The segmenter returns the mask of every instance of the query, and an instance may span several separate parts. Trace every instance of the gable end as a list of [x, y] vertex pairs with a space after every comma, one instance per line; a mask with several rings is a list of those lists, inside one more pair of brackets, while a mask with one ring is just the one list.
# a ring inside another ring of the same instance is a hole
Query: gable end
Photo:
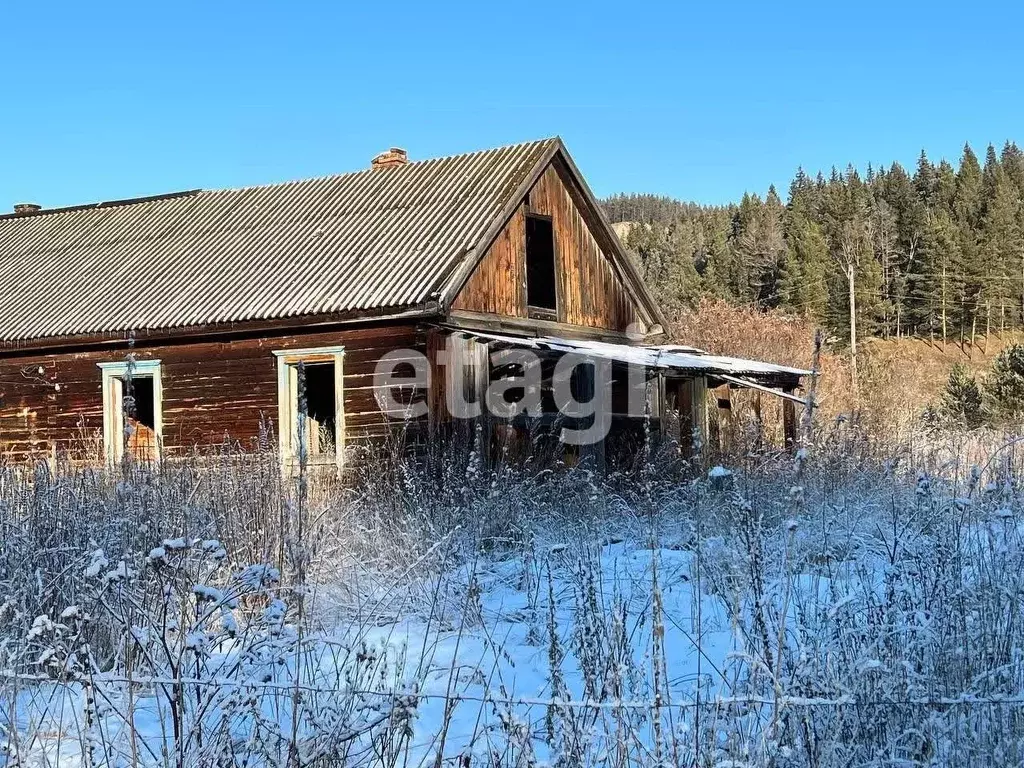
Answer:
[[538, 317], [527, 305], [526, 220], [531, 214], [551, 219], [554, 231], [558, 306], [555, 319], [559, 324], [624, 332], [631, 327], [655, 334], [666, 321], [620, 243], [560, 142], [556, 152], [542, 162], [528, 180], [529, 184], [512, 199], [513, 204], [482, 251], [475, 251], [463, 266], [463, 275], [454, 276], [442, 304], [454, 312], [480, 313], [527, 320]]

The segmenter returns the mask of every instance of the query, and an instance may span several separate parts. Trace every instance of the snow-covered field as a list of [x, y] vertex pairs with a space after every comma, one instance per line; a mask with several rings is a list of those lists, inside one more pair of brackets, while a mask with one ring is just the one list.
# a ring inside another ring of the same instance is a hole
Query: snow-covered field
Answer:
[[[599, 481], [583, 472], [544, 476], [457, 474], [436, 485], [408, 475], [396, 487], [298, 501], [280, 488], [279, 506], [256, 519], [250, 507], [273, 499], [271, 471], [205, 481], [205, 491], [182, 475], [154, 478], [140, 471], [110, 486], [56, 475], [27, 487], [11, 474], [0, 478], [0, 506], [9, 532], [0, 558], [1, 616], [0, 765], [364, 765], [368, 766], [515, 765], [699, 766], [822, 765], [1018, 765], [1024, 762], [1024, 554], [1013, 443], [975, 460], [958, 449], [880, 459], [846, 449], [800, 457], [755, 457], [686, 474], [643, 470], [634, 477]], [[33, 527], [44, 508], [50, 525]], [[70, 521], [70, 509], [90, 518]]]
[[[343, 761], [379, 762], [374, 750], [390, 751], [405, 765], [432, 765], [440, 752], [447, 757], [504, 755], [513, 761], [551, 760], [560, 751], [581, 751], [587, 763], [607, 761], [610, 750], [626, 749], [640, 765], [653, 759], [652, 719], [659, 693], [666, 729], [687, 720], [671, 710], [697, 697], [728, 693], [727, 655], [737, 648], [723, 603], [705, 595], [699, 606], [692, 582], [692, 553], [617, 540], [596, 544], [591, 552], [559, 545], [537, 555], [480, 556], [440, 579], [406, 585], [406, 617], [387, 619], [372, 598], [356, 609], [334, 605], [329, 593], [310, 596], [313, 609], [333, 616], [327, 628], [300, 635], [295, 625], [250, 618], [260, 631], [228, 637], [223, 614], [239, 601], [232, 592], [192, 587], [203, 598], [213, 619], [160, 634], [185, 634], [184, 647], [206, 650], [197, 667], [187, 661], [200, 653], [181, 652], [178, 672], [133, 675], [144, 682], [129, 701], [125, 672], [90, 674], [88, 684], [105, 699], [91, 724], [85, 679], [64, 686], [26, 678], [17, 700], [17, 720], [26, 740], [10, 752], [29, 762], [77, 765], [92, 745], [92, 759], [115, 764], [160, 757], [165, 747], [173, 752], [171, 701], [177, 677], [198, 702], [183, 718], [183, 730], [230, 731], [231, 751], [239, 755], [278, 741], [285, 761], [295, 708], [304, 713], [296, 731], [303, 760], [337, 747], [339, 738], [352, 738]], [[83, 607], [74, 606], [52, 621], [36, 621], [33, 640], [42, 649], [37, 666], [64, 663]], [[120, 583], [127, 567], [107, 562], [97, 577], [106, 593], [130, 589]], [[202, 765], [208, 748], [197, 737], [186, 762]], [[133, 640], [149, 644], [155, 626], [133, 625]], [[119, 598], [112, 593], [101, 599], [116, 613]], [[628, 743], [620, 744], [623, 721], [631, 723]], [[662, 613], [655, 621], [655, 582]], [[660, 683], [653, 685], [655, 665], [661, 669]], [[279, 607], [271, 602], [264, 612], [273, 614]], [[391, 610], [399, 596], [390, 593]]]

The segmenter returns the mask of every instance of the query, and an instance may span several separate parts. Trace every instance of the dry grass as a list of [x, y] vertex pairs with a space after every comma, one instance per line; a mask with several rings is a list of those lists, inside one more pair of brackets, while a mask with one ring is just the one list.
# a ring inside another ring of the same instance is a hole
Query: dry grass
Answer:
[[[1024, 624], [1016, 607], [1024, 596], [1024, 512], [1017, 491], [1024, 463], [1015, 443], [923, 442], [884, 454], [849, 423], [823, 425], [805, 460], [750, 450], [727, 478], [686, 474], [685, 464], [643, 465], [630, 475], [601, 478], [580, 469], [483, 468], [444, 445], [419, 463], [378, 456], [353, 489], [322, 487], [305, 496], [279, 478], [274, 455], [233, 457], [105, 475], [67, 466], [0, 473], [0, 525], [8, 538], [0, 553], [0, 589], [7, 613], [0, 630], [0, 669], [24, 671], [31, 679], [0, 688], [0, 729], [12, 733], [10, 765], [25, 765], [51, 733], [16, 715], [17, 704], [55, 720], [93, 764], [203, 765], [213, 754], [221, 765], [321, 765], [448, 765], [469, 754], [474, 765], [713, 765], [1018, 764], [1024, 756], [1024, 730], [1014, 698], [1024, 673]], [[393, 647], [370, 644], [374, 628], [420, 621], [461, 642], [480, 642], [512, 667], [541, 664], [547, 687], [516, 690], [512, 678], [468, 675], [421, 642], [399, 664]], [[699, 648], [708, 629], [699, 611], [718, 602], [735, 644], [722, 666], [690, 677], [669, 677], [664, 637], [676, 626]], [[114, 725], [151, 712], [155, 701], [166, 707], [167, 731], [147, 742]], [[650, 553], [650, 570], [628, 576], [599, 552], [621, 539], [635, 543], [628, 556]], [[438, 760], [409, 759], [415, 720], [426, 717], [431, 696], [444, 698], [420, 736], [438, 741]], [[691, 615], [663, 608], [670, 586], [697, 591]], [[531, 631], [526, 650], [495, 630], [498, 615]], [[69, 689], [103, 697], [74, 697], [78, 720], [60, 723]], [[480, 577], [505, 581], [496, 600], [481, 592]], [[219, 541], [154, 548], [164, 536]], [[478, 740], [449, 724], [485, 722]], [[657, 558], [678, 557], [674, 583]], [[98, 549], [107, 563], [89, 577]], [[314, 641], [317, 629], [328, 629], [330, 643]], [[133, 576], [119, 577], [121, 560]]]
[[[828, 344], [821, 360], [818, 403], [822, 419], [831, 419], [841, 415], [851, 416], [875, 437], [894, 438], [903, 441], [911, 439], [917, 430], [923, 410], [938, 401], [953, 366], [960, 361], [978, 375], [984, 374], [997, 354], [1008, 346], [1022, 341], [1021, 334], [1008, 333], [979, 339], [975, 345], [937, 342], [915, 338], [863, 340], [860, 350], [860, 400], [854, 400], [848, 353], [843, 349]], [[673, 326], [673, 339], [714, 353], [759, 359], [775, 363], [810, 368], [815, 326], [804, 318], [734, 306], [720, 300], [704, 299], [696, 310], [678, 315]]]

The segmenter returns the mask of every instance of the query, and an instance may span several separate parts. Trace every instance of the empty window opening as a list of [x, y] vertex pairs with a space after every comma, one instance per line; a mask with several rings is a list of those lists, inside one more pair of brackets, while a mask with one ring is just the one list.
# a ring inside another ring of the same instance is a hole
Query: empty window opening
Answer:
[[532, 309], [541, 310], [540, 314], [553, 314], [557, 308], [555, 253], [553, 225], [551, 219], [528, 214], [526, 221], [527, 304]]
[[309, 456], [333, 456], [336, 452], [336, 406], [335, 367], [334, 363], [304, 364], [306, 405], [306, 436]]
[[162, 433], [162, 403], [160, 361], [156, 360], [139, 360], [131, 364], [119, 362], [101, 363], [103, 386], [103, 428], [105, 453], [109, 462], [119, 462], [126, 454], [143, 461], [157, 460], [160, 456]]
[[152, 376], [133, 376], [129, 379], [125, 377], [121, 379], [122, 406], [123, 410], [122, 427], [124, 431], [124, 444], [133, 457], [143, 460], [152, 460], [157, 457], [156, 408], [154, 380]]
[[155, 401], [154, 382], [152, 377], [133, 377], [130, 381], [126, 379], [123, 384], [125, 395], [125, 410], [128, 417], [139, 425], [152, 431], [155, 430]]
[[311, 464], [334, 465], [340, 468], [344, 451], [343, 358], [343, 347], [323, 347], [306, 349], [273, 351], [277, 360], [278, 386], [279, 449], [285, 471], [295, 471], [298, 467], [298, 461], [303, 454]]

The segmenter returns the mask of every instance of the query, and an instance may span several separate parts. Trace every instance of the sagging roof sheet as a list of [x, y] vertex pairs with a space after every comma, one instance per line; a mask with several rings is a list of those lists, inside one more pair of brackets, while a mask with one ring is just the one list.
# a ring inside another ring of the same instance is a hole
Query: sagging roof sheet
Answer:
[[666, 346], [637, 346], [590, 340], [571, 340], [554, 337], [520, 337], [508, 335], [473, 332], [469, 334], [484, 341], [493, 341], [508, 345], [556, 352], [573, 353], [616, 361], [648, 368], [691, 373], [701, 373], [760, 378], [767, 377], [799, 377], [810, 375], [811, 371], [747, 359], [706, 354], [700, 350], [690, 347]]
[[547, 139], [486, 151], [282, 184], [216, 191], [200, 190], [159, 197], [0, 217], [0, 342], [149, 329], [160, 329], [369, 310], [409, 308], [425, 303], [480, 239], [542, 157], [560, 141]]

